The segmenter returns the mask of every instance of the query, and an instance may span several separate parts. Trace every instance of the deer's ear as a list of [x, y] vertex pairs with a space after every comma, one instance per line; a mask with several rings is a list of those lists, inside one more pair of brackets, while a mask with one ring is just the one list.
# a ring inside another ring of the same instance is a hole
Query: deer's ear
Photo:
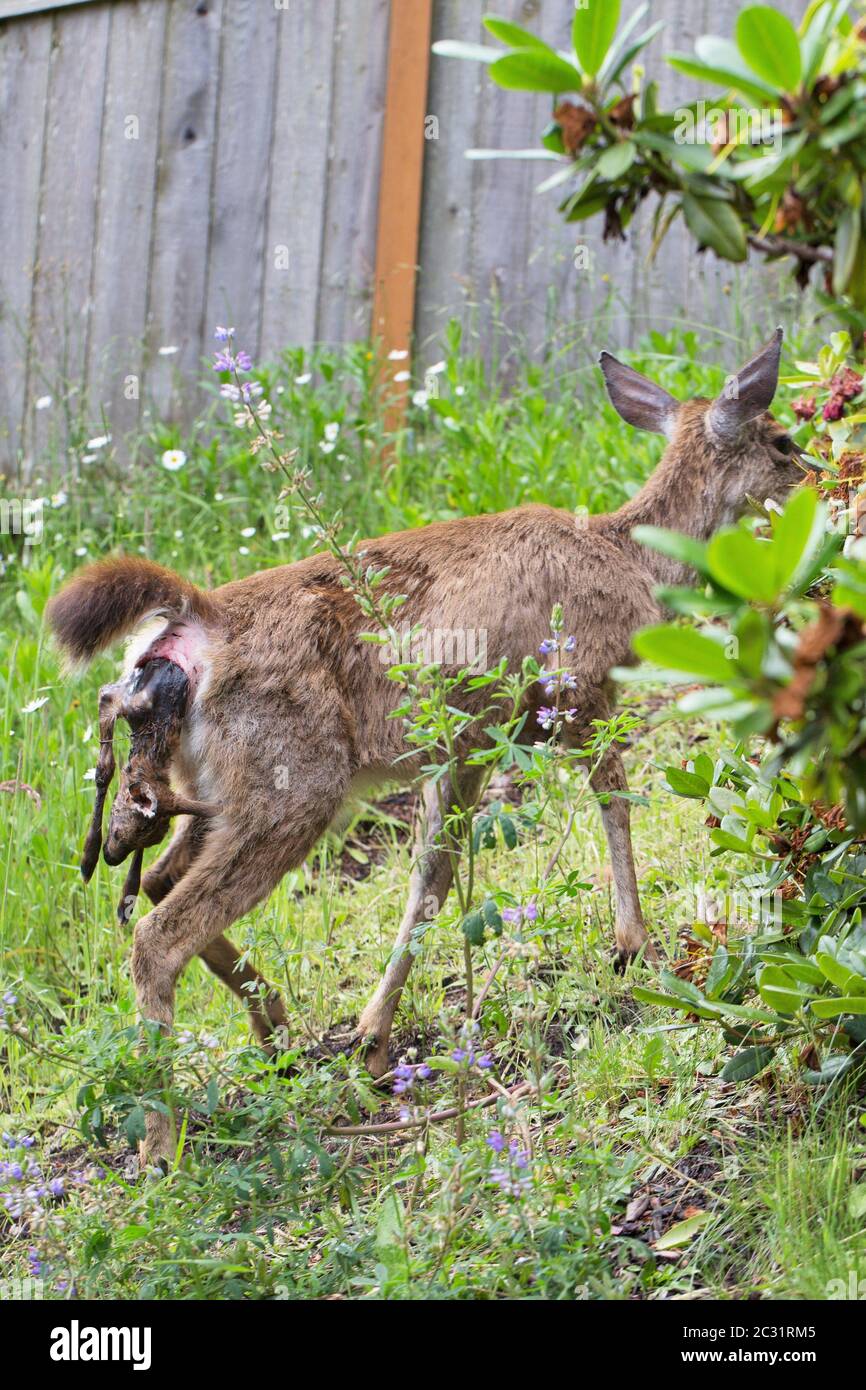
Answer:
[[734, 376], [729, 378], [718, 398], [713, 403], [707, 415], [707, 422], [712, 432], [724, 440], [734, 440], [743, 425], [763, 414], [769, 407], [777, 389], [783, 329], [778, 326], [771, 338]]
[[679, 404], [668, 392], [632, 368], [622, 363], [606, 351], [602, 351], [599, 357], [599, 362], [604, 378], [610, 400], [620, 416], [628, 423], [638, 428], [663, 434], [670, 439], [674, 430]]

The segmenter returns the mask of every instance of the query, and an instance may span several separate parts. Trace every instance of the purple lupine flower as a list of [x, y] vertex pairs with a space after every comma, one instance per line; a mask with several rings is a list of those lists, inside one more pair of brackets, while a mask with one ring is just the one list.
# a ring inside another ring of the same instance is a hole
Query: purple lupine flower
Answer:
[[489, 1053], [483, 1053], [477, 1058], [476, 1063], [477, 1067], [482, 1070], [490, 1069], [493, 1064], [492, 1059]]
[[421, 1063], [416, 1070], [416, 1074], [419, 1079], [428, 1079], [432, 1074], [432, 1069], [425, 1063]]
[[539, 651], [542, 656], [546, 656], [558, 650], [558, 641], [554, 638], [549, 638], [543, 640], [540, 644]]
[[395, 1069], [395, 1078], [392, 1089], [395, 1096], [403, 1094], [412, 1087], [414, 1080], [414, 1070], [409, 1064], [400, 1064]]
[[519, 925], [522, 919], [522, 909], [519, 907], [506, 907], [501, 910], [502, 919], [512, 925]]
[[249, 354], [244, 350], [239, 350], [236, 355], [235, 359], [235, 363], [238, 369], [244, 371], [249, 371], [252, 367], [252, 360]]
[[222, 351], [215, 354], [213, 365], [214, 370], [221, 372], [229, 372], [233, 370], [235, 365], [235, 360], [231, 353], [227, 351]]
[[241, 389], [241, 395], [245, 403], [249, 403], [254, 398], [261, 396], [263, 392], [263, 387], [257, 382], [243, 382]]
[[240, 401], [241, 397], [241, 393], [238, 387], [232, 383], [223, 383], [220, 387], [220, 397], [236, 402]]
[[486, 1141], [489, 1146], [495, 1153], [499, 1153], [503, 1152], [506, 1146], [506, 1140], [500, 1131], [494, 1129], [487, 1137]]
[[51, 1195], [58, 1197], [63, 1196], [65, 1189], [64, 1180], [60, 1178], [53, 1178], [49, 1184], [49, 1188]]
[[458, 1063], [464, 1062], [470, 1055], [466, 1049], [462, 1047], [456, 1047], [451, 1054], [452, 1060]]
[[18, 1001], [17, 996], [11, 991], [6, 991], [3, 996], [3, 1001], [7, 1006], [12, 1007], [16, 1005]]
[[523, 914], [526, 921], [535, 922], [538, 914], [537, 905], [534, 899], [533, 899], [528, 902], [523, 909]]
[[576, 640], [574, 636], [570, 636], [565, 640], [564, 649], [567, 652], [573, 652], [576, 647]]
[[557, 715], [556, 709], [552, 707], [540, 706], [537, 711], [537, 719], [540, 726], [545, 729], [550, 729], [556, 721]]
[[233, 336], [235, 331], [234, 327], [228, 328], [221, 326], [217, 326], [214, 333], [215, 340], [221, 342], [228, 342]]

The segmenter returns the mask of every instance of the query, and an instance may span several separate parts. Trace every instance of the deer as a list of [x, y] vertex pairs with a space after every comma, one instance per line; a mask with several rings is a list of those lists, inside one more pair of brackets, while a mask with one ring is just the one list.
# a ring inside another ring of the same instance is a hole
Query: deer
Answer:
[[[137, 659], [142, 666], [162, 657], [186, 673], [187, 685], [169, 773], [182, 789], [176, 808], [181, 820], [169, 845], [142, 883], [154, 906], [135, 922], [131, 962], [138, 1012], [166, 1032], [172, 1029], [177, 978], [196, 953], [239, 993], [227, 928], [269, 895], [287, 871], [301, 864], [356, 792], [373, 784], [418, 779], [420, 755], [407, 754], [402, 722], [390, 717], [403, 696], [373, 645], [360, 639], [368, 621], [342, 582], [337, 557], [319, 553], [206, 590], [144, 557], [109, 557], [75, 573], [48, 605], [47, 619], [68, 662], [82, 664], [157, 616], [167, 624]], [[573, 683], [568, 699], [580, 713], [560, 736], [579, 751], [593, 720], [609, 718], [616, 706], [611, 669], [635, 662], [630, 638], [661, 615], [658, 586], [688, 583], [694, 577], [683, 562], [640, 545], [632, 531], [648, 523], [704, 540], [747, 510], [751, 498], [780, 500], [802, 477], [799, 448], [769, 412], [778, 379], [783, 330], [779, 330], [732, 378], [717, 398], [680, 400], [606, 351], [598, 359], [610, 402], [626, 424], [666, 437], [662, 458], [640, 490], [614, 512], [583, 517], [543, 504], [443, 521], [361, 542], [364, 563], [387, 570], [386, 586], [406, 598], [403, 611], [415, 629], [485, 630], [489, 665], [506, 658], [510, 670], [540, 649], [555, 604], [563, 605], [565, 630], [579, 635], [567, 660]], [[373, 1078], [388, 1072], [391, 1027], [414, 958], [408, 946], [433, 901], [441, 910], [453, 879], [455, 851], [443, 828], [443, 808], [468, 804], [477, 773], [465, 759], [482, 734], [469, 729], [443, 792], [424, 785], [418, 838], [396, 942], [374, 994], [359, 1018], [357, 1038]], [[613, 743], [590, 772], [612, 863], [615, 952], [620, 965], [658, 960], [643, 919], [631, 841], [628, 784], [619, 747]], [[172, 1117], [150, 1111], [140, 1155], [147, 1164], [165, 1164], [175, 1149]], [[256, 975], [261, 990], [256, 1022], [261, 1042], [286, 1019], [277, 995]], [[124, 845], [109, 844], [110, 857], [154, 834], [155, 804], [130, 806], [134, 829]], [[465, 689], [459, 699], [467, 714], [479, 713], [484, 694]], [[545, 696], [526, 696], [529, 719]]]

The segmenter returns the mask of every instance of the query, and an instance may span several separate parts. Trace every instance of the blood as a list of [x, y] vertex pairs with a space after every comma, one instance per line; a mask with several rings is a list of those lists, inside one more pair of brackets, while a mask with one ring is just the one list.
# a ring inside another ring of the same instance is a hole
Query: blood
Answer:
[[203, 672], [203, 663], [201, 657], [201, 635], [199, 630], [192, 626], [182, 623], [174, 623], [159, 633], [152, 643], [139, 657], [136, 664], [139, 669], [155, 659], [163, 658], [180, 668], [188, 678], [190, 686], [190, 694], [193, 695]]

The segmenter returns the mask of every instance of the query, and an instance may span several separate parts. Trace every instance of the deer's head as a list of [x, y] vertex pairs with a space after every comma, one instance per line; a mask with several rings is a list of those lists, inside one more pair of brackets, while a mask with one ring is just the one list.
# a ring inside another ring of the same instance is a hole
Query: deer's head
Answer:
[[604, 351], [599, 358], [611, 402], [622, 418], [634, 426], [663, 434], [670, 443], [659, 470], [683, 489], [700, 489], [703, 518], [711, 530], [734, 519], [747, 509], [749, 498], [782, 502], [788, 491], [803, 480], [802, 451], [768, 411], [777, 387], [783, 330], [778, 327], [770, 340], [734, 375], [729, 377], [716, 400], [696, 399], [680, 403], [661, 387]]

